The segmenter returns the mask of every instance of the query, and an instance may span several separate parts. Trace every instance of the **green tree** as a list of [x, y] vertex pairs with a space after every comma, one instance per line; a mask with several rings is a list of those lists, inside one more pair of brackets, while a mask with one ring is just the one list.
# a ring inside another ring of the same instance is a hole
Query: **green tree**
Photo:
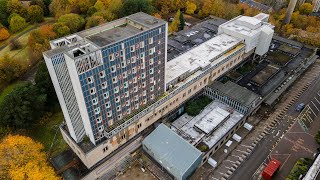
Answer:
[[60, 18], [59, 16], [58, 22], [61, 23], [62, 23], [69, 27], [71, 33], [74, 33], [80, 30], [84, 27], [85, 21], [80, 15], [71, 13], [70, 14], [66, 14], [61, 16]]
[[303, 14], [308, 15], [313, 11], [313, 7], [311, 3], [303, 3], [299, 8], [300, 13]]
[[37, 5], [41, 7], [43, 11], [44, 15], [44, 16], [48, 16], [49, 15], [49, 11], [48, 7], [43, 0], [31, 0], [30, 5], [30, 6], [35, 5]]
[[40, 22], [42, 22], [44, 17], [44, 13], [42, 8], [40, 6], [36, 5], [31, 5], [30, 7], [29, 5], [28, 12], [28, 18], [31, 23]]
[[54, 23], [53, 26], [53, 30], [56, 34], [58, 39], [59, 38], [70, 34], [70, 30], [68, 26], [67, 26], [62, 23]]
[[36, 119], [37, 119], [43, 114], [46, 100], [46, 95], [40, 92], [37, 87], [30, 83], [26, 83], [15, 87], [10, 93], [5, 96], [1, 102], [0, 107], [0, 126], [7, 126], [13, 128], [26, 128], [32, 126]]
[[0, 23], [7, 27], [8, 27], [9, 23], [8, 25], [8, 21], [9, 13], [7, 11], [7, 1], [9, 0], [0, 0]]
[[35, 76], [35, 79], [36, 87], [41, 91], [39, 92], [43, 93], [47, 95], [47, 105], [48, 103], [50, 108], [50, 105], [53, 105], [58, 102], [56, 101], [58, 100], [56, 94], [56, 93], [51, 80], [47, 67], [44, 61], [42, 61], [39, 65], [38, 69]]
[[97, 10], [94, 6], [93, 6], [89, 8], [87, 12], [87, 16], [91, 16], [98, 11]]
[[16, 32], [20, 31], [25, 28], [27, 24], [25, 19], [19, 15], [15, 13], [9, 17], [10, 21], [9, 19], [9, 28], [12, 32]]
[[86, 29], [97, 26], [98, 25], [102, 24], [106, 22], [104, 18], [101, 16], [92, 16], [88, 18], [87, 17]]
[[73, 7], [74, 8], [72, 3], [70, 2], [72, 1], [66, 0], [52, 0], [52, 1], [49, 6], [49, 9], [52, 14], [57, 18], [58, 18], [63, 15], [72, 12]]
[[182, 12], [180, 10], [179, 21], [180, 21], [179, 26], [179, 30], [183, 30], [185, 25], [185, 20]]
[[120, 13], [120, 16], [125, 16], [136, 13], [137, 12], [144, 12], [148, 14], [152, 14], [153, 10], [154, 12], [154, 7], [152, 5], [151, 0], [124, 0], [122, 10]]

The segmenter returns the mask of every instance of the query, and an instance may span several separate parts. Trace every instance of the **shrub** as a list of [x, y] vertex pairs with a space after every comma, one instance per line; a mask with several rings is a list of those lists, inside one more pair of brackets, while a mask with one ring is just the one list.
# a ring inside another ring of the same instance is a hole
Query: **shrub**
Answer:
[[10, 36], [10, 34], [6, 28], [2, 27], [1, 29], [0, 27], [0, 41], [2, 41], [8, 39]]
[[212, 100], [209, 98], [205, 96], [203, 96], [197, 99], [192, 100], [188, 102], [187, 102], [186, 106], [186, 110], [187, 114], [191, 116], [195, 116], [199, 114], [207, 105], [211, 103]]

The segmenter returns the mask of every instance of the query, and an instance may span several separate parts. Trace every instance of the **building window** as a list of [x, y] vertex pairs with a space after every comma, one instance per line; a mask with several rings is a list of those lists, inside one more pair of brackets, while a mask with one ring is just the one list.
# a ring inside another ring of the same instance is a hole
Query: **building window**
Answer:
[[150, 83], [154, 83], [154, 78], [152, 77], [150, 77]]
[[135, 109], [139, 109], [139, 104], [136, 104], [135, 107]]
[[107, 102], [105, 105], [106, 108], [110, 108], [111, 106], [110, 102]]
[[112, 111], [108, 111], [110, 112], [107, 112], [107, 117], [111, 117], [112, 115]]
[[104, 130], [104, 126], [99, 126], [98, 128], [99, 132], [102, 132]]
[[146, 83], [144, 82], [142, 82], [142, 88], [145, 88], [146, 87]]
[[123, 78], [127, 78], [127, 72], [124, 72], [123, 74]]
[[152, 58], [151, 57], [149, 64], [152, 65], [154, 63], [154, 59]]
[[117, 76], [115, 77], [113, 77], [112, 80], [113, 83], [117, 83]]
[[116, 66], [114, 65], [115, 66], [111, 66], [111, 72], [116, 72]]
[[121, 136], [121, 138], [122, 140], [126, 138], [126, 135], [125, 134]]
[[128, 88], [128, 82], [124, 82], [124, 88]]
[[92, 82], [93, 84], [93, 77], [91, 76], [87, 78], [87, 83], [91, 84]]
[[118, 120], [121, 120], [122, 119], [122, 115], [120, 115], [122, 114], [118, 115]]
[[149, 71], [150, 74], [153, 74], [153, 69], [152, 67]]
[[99, 74], [100, 78], [104, 78], [105, 77], [105, 73], [106, 72], [103, 71], [99, 72]]
[[140, 44], [140, 48], [144, 48], [144, 41], [141, 41]]
[[143, 104], [146, 104], [147, 102], [147, 100], [145, 98], [143, 101]]
[[140, 123], [136, 125], [138, 126], [136, 127], [141, 128], [142, 124]]
[[101, 84], [102, 88], [102, 89], [106, 89], [107, 88], [107, 84], [108, 83], [104, 82]]
[[138, 101], [138, 96], [137, 95], [134, 97], [135, 101]]
[[143, 96], [146, 96], [147, 94], [146, 90], [143, 91]]
[[153, 37], [152, 37], [148, 39], [150, 45], [151, 44], [153, 43]]
[[130, 106], [130, 100], [127, 100], [126, 102], [126, 106]]
[[109, 97], [109, 92], [105, 92], [103, 95], [105, 100], [106, 99]]
[[97, 123], [101, 123], [102, 122], [102, 118], [100, 117], [99, 117], [96, 119]]
[[151, 95], [151, 100], [155, 99], [154, 98], [154, 94]]
[[135, 46], [133, 45], [134, 46], [130, 46], [130, 51], [133, 52], [135, 51]]
[[119, 103], [120, 101], [120, 97], [116, 97], [115, 100], [116, 103]]
[[118, 112], [121, 111], [121, 106], [117, 106], [116, 109]]
[[133, 88], [135, 93], [136, 92], [138, 91], [138, 88], [136, 87]]
[[126, 61], [122, 61], [121, 65], [123, 69], [124, 68], [126, 67]]
[[154, 86], [151, 86], [150, 89], [151, 93], [154, 89]]
[[129, 97], [129, 92], [127, 90], [125, 93], [125, 97]]
[[109, 56], [109, 60], [112, 61], [114, 60], [114, 54], [110, 54]]
[[132, 68], [132, 73], [136, 73], [136, 68]]
[[92, 101], [93, 105], [97, 105], [98, 103], [98, 98], [93, 98]]
[[127, 111], [128, 116], [131, 112], [131, 110], [129, 108]]
[[133, 79], [133, 83], [137, 83], [137, 77], [134, 77]]
[[136, 57], [134, 56], [135, 57], [131, 57], [131, 63], [135, 63], [136, 61]]
[[141, 78], [144, 79], [145, 77], [145, 73], [141, 73]]
[[99, 114], [100, 112], [100, 108], [98, 107], [95, 109], [94, 110], [95, 114]]
[[90, 89], [90, 94], [93, 95], [97, 92], [96, 91], [95, 87], [94, 87]]
[[152, 55], [154, 52], [152, 47], [150, 50], [149, 48], [149, 55]]
[[119, 87], [118, 86], [114, 88], [114, 93], [119, 93]]

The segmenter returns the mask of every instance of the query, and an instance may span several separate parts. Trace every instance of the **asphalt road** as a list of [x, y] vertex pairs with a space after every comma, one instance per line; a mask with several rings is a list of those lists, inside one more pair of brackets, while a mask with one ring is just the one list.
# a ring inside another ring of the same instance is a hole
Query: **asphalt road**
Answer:
[[[315, 74], [314, 77], [302, 77], [306, 79], [315, 78], [313, 82], [305, 92], [297, 99], [295, 104], [294, 104], [288, 109], [286, 114], [283, 117], [282, 121], [273, 129], [271, 134], [267, 135], [257, 146], [252, 153], [247, 161], [242, 163], [241, 167], [235, 171], [231, 179], [233, 180], [246, 179], [246, 180], [253, 179], [253, 175], [264, 161], [272, 150], [276, 143], [282, 136], [286, 132], [288, 128], [293, 122], [292, 120], [299, 114], [295, 110], [296, 104], [303, 102], [306, 104], [310, 103], [312, 99], [316, 96], [320, 89], [320, 77]], [[295, 85], [299, 87], [299, 84]]]

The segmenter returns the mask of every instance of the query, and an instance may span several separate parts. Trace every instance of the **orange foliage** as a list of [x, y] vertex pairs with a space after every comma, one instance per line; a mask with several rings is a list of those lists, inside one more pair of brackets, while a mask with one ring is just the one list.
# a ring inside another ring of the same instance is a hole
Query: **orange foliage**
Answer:
[[43, 151], [44, 148], [42, 144], [34, 141], [30, 138], [25, 136], [15, 135], [10, 135], [5, 137], [0, 144], [0, 176], [6, 179], [25, 179], [44, 180], [48, 179], [52, 180], [59, 179], [55, 174], [54, 170], [49, 166], [46, 160], [46, 155]]
[[56, 35], [54, 31], [53, 30], [53, 26], [51, 25], [44, 25], [39, 28], [40, 35], [49, 39], [53, 39]]
[[9, 38], [10, 34], [7, 29], [4, 28], [0, 28], [0, 41], [5, 40]]

